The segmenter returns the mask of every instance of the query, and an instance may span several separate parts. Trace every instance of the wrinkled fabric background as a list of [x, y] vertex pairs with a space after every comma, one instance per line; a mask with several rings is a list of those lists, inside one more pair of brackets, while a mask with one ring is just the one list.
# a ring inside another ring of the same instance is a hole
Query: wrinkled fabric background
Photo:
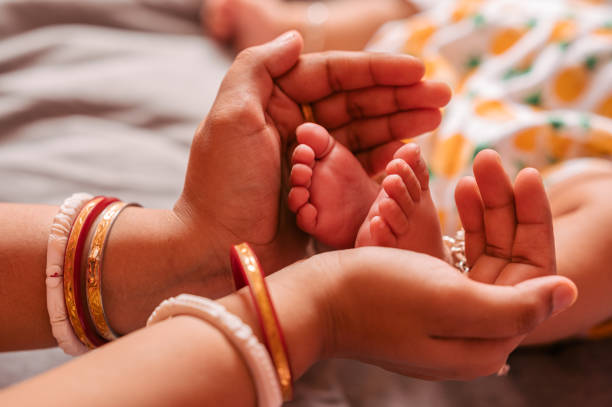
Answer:
[[[197, 0], [0, 0], [0, 201], [57, 204], [76, 191], [115, 195], [126, 201], [137, 201], [148, 207], [170, 208], [181, 190], [193, 131], [212, 105], [219, 84], [233, 57], [200, 34]], [[403, 377], [357, 362], [340, 360], [321, 362], [312, 369], [297, 383], [295, 406], [543, 406], [612, 406], [612, 341], [563, 343], [548, 348], [519, 350], [509, 359], [512, 369], [506, 378], [489, 377], [469, 383], [430, 383]], [[40, 351], [0, 353], [0, 387], [4, 387], [70, 360], [58, 348]]]

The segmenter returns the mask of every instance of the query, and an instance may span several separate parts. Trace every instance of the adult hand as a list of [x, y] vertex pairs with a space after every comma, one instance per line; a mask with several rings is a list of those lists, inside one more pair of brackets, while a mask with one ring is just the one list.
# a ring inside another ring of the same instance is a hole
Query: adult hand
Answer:
[[561, 312], [573, 303], [577, 294], [576, 287], [569, 279], [558, 276], [549, 276], [528, 280], [512, 286], [496, 286], [473, 281], [443, 261], [426, 255], [402, 250], [376, 247], [368, 247], [318, 255], [308, 260], [307, 269], [313, 296], [323, 296], [325, 321], [321, 323], [327, 327], [328, 336], [323, 346], [328, 356], [355, 358], [402, 374], [425, 379], [469, 379], [497, 372], [525, 335], [551, 316]]
[[531, 278], [556, 274], [556, 262], [552, 215], [547, 195], [539, 173], [533, 167], [521, 170], [513, 183], [503, 168], [499, 154], [492, 150], [483, 150], [475, 157], [473, 165], [474, 177], [465, 177], [460, 180], [455, 191], [457, 206], [465, 232], [466, 256], [470, 268], [469, 276], [474, 280], [486, 283], [502, 285], [512, 285]]
[[191, 150], [184, 191], [175, 208], [175, 212], [193, 231], [193, 240], [198, 247], [204, 247], [217, 253], [217, 264], [207, 264], [220, 270], [229, 270], [227, 251], [230, 245], [246, 241], [256, 250], [266, 270], [275, 270], [303, 256], [308, 239], [296, 228], [294, 219], [286, 204], [289, 154], [293, 151], [295, 127], [304, 122], [299, 104], [311, 103], [315, 119], [355, 153], [369, 173], [375, 173], [383, 168], [394, 152], [402, 144], [397, 140], [415, 136], [435, 128], [440, 122], [439, 108], [448, 102], [451, 93], [446, 85], [422, 82], [423, 65], [411, 56], [399, 55], [335, 52], [299, 56], [303, 42], [297, 32], [289, 32], [269, 43], [243, 51], [229, 70], [209, 115], [197, 130]]

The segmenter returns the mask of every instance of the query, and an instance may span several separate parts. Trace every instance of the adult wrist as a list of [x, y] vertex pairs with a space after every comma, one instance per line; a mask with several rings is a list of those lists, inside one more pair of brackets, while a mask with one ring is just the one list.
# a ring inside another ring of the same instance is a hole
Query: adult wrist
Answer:
[[102, 286], [105, 306], [110, 325], [119, 333], [123, 334], [144, 326], [147, 317], [163, 299], [186, 292], [214, 298], [222, 296], [231, 290], [231, 280], [225, 276], [223, 270], [219, 270], [213, 250], [205, 244], [203, 239], [196, 238], [192, 229], [180, 219], [174, 211], [143, 208], [127, 208], [117, 220], [105, 252]]
[[229, 247], [221, 231], [212, 224], [211, 217], [203, 216], [190, 204], [188, 200], [181, 196], [171, 211], [182, 240], [181, 244], [188, 254], [192, 264], [192, 270], [198, 270], [203, 275], [215, 275], [226, 282], [218, 291], [214, 298], [220, 297], [234, 290], [231, 270], [229, 262]]
[[[329, 349], [330, 327], [327, 308], [327, 288], [334, 279], [322, 268], [323, 264], [315, 259], [311, 258], [293, 264], [267, 277], [266, 279], [271, 298], [287, 345], [294, 380], [298, 378], [314, 363], [329, 356]], [[246, 287], [219, 300], [228, 310], [238, 316], [250, 326], [261, 341], [263, 337], [251, 295]]]

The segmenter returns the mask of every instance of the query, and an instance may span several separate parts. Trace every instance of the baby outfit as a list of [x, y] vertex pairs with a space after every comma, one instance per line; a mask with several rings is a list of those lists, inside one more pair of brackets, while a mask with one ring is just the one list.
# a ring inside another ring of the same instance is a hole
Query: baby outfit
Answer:
[[[411, 54], [424, 60], [427, 78], [446, 82], [454, 89], [453, 99], [445, 109], [442, 124], [434, 133], [415, 139], [422, 147], [430, 169], [432, 194], [437, 207], [444, 232], [452, 235], [460, 226], [454, 202], [454, 187], [462, 176], [471, 174], [473, 157], [482, 149], [491, 148], [500, 152], [504, 166], [512, 178], [525, 166], [538, 168], [546, 176], [570, 160], [579, 157], [612, 158], [612, 1], [530, 0], [442, 0], [433, 2], [416, 2], [433, 4], [410, 19], [388, 23], [382, 27], [369, 44], [367, 50]], [[583, 161], [577, 168], [586, 168]]]

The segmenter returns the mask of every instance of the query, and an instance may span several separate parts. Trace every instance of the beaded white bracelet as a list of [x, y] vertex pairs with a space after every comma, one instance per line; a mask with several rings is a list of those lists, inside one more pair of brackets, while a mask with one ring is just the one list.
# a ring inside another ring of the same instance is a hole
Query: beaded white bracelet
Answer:
[[228, 311], [221, 305], [209, 299], [189, 294], [183, 294], [163, 301], [153, 312], [147, 321], [147, 326], [152, 324], [177, 315], [189, 315], [202, 319], [221, 331], [226, 337], [238, 350], [248, 367], [255, 384], [258, 406], [265, 407], [277, 407], [282, 405], [282, 397], [281, 390], [273, 363], [266, 349], [259, 341], [253, 333], [250, 327]]
[[465, 274], [469, 273], [470, 269], [468, 264], [466, 255], [465, 236], [465, 232], [463, 229], [459, 229], [456, 234], [455, 237], [443, 236], [443, 241], [449, 250], [449, 254], [450, 258], [448, 259], [449, 263], [455, 267], [460, 271]]
[[76, 193], [64, 201], [54, 219], [48, 239], [46, 267], [46, 283], [47, 307], [53, 335], [64, 352], [74, 356], [87, 352], [89, 348], [82, 344], [75, 334], [68, 318], [64, 297], [63, 274], [64, 256], [68, 239], [73, 222], [85, 204], [94, 197], [85, 193]]

